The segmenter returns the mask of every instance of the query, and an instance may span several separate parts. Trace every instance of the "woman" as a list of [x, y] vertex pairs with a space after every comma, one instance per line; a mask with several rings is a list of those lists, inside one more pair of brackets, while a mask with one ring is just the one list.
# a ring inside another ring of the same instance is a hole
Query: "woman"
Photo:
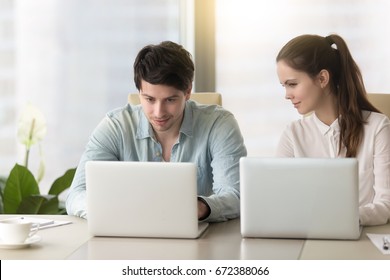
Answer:
[[290, 100], [300, 114], [305, 115], [303, 119], [291, 123], [284, 132], [280, 140], [277, 150], [277, 157], [357, 157], [359, 164], [359, 208], [360, 224], [365, 225], [376, 225], [388, 223], [390, 216], [390, 120], [378, 111], [368, 100], [360, 70], [353, 59], [345, 42], [340, 36], [334, 34], [326, 37], [314, 35], [302, 35], [291, 40], [281, 49], [277, 57], [277, 73], [280, 81], [286, 90], [286, 99]]

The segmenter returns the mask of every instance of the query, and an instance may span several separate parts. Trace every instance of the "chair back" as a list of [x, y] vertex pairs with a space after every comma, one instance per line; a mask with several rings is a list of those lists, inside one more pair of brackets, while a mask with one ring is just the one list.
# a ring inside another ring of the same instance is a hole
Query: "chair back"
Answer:
[[369, 93], [367, 96], [369, 101], [378, 109], [384, 114], [390, 118], [390, 94]]
[[[372, 105], [373, 105], [384, 114], [390, 118], [390, 94], [380, 93], [368, 93], [367, 96], [368, 99]], [[305, 117], [311, 115], [312, 112], [309, 113], [304, 116]]]
[[[214, 92], [199, 92], [195, 93], [192, 93], [190, 99], [202, 104], [211, 105], [218, 105], [222, 106], [222, 97], [220, 93]], [[139, 95], [139, 93], [130, 93], [128, 96], [128, 102], [133, 105], [137, 105], [140, 104]]]

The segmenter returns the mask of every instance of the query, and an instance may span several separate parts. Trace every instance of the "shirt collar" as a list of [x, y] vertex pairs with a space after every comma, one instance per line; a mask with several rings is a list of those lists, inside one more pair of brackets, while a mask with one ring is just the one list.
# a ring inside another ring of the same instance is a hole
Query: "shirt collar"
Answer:
[[180, 130], [180, 132], [190, 137], [192, 137], [193, 133], [193, 111], [191, 107], [191, 105], [193, 101], [189, 100], [190, 101], [187, 101], [185, 106], [184, 117]]
[[[141, 139], [151, 137], [149, 138], [154, 138], [154, 133], [153, 129], [144, 113], [142, 109], [140, 110], [139, 111], [139, 126], [137, 130], [137, 139]], [[190, 102], [187, 101], [185, 107], [184, 114], [184, 118], [182, 124], [180, 128], [180, 133], [182, 133], [190, 137], [193, 135], [193, 128], [192, 124], [193, 120], [193, 113], [190, 106]]]
[[337, 119], [330, 125], [328, 125], [324, 123], [317, 117], [315, 113], [313, 113], [313, 118], [316, 125], [322, 134], [325, 135], [331, 131], [335, 131], [336, 133], [340, 132], [340, 129], [338, 119]]

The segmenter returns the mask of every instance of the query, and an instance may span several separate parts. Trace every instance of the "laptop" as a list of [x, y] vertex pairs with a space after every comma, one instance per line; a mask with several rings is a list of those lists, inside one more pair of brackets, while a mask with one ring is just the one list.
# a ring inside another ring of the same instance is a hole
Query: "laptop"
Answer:
[[86, 167], [87, 211], [89, 232], [94, 236], [129, 237], [172, 238], [198, 238], [207, 227], [208, 223], [199, 223], [197, 216], [197, 169], [195, 163], [147, 162], [100, 161], [88, 161]]
[[242, 237], [267, 238], [327, 239], [347, 239], [353, 240], [360, 238], [361, 228], [359, 224], [359, 202], [358, 161], [353, 158], [276, 158], [244, 157], [240, 161], [241, 199], [241, 233]]

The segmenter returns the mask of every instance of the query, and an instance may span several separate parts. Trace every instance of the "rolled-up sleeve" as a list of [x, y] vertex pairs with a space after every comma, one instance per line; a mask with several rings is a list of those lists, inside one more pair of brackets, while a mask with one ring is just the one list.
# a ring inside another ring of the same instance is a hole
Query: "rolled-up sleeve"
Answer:
[[108, 160], [112, 161], [119, 160], [118, 147], [120, 141], [118, 141], [118, 133], [114, 122], [109, 117], [105, 117], [100, 123], [91, 135], [84, 152], [79, 163], [73, 180], [67, 195], [66, 202], [66, 208], [68, 215], [78, 216], [83, 218], [87, 218], [87, 205], [86, 194], [85, 171], [85, 165], [87, 161], [96, 160]]
[[235, 218], [240, 215], [240, 186], [239, 163], [240, 158], [246, 156], [247, 152], [245, 147], [243, 138], [236, 120], [232, 114], [226, 113], [214, 123], [213, 129], [211, 130], [209, 140], [212, 173], [213, 177], [213, 194], [206, 197], [201, 196], [207, 203], [212, 211], [206, 220], [216, 222]]

